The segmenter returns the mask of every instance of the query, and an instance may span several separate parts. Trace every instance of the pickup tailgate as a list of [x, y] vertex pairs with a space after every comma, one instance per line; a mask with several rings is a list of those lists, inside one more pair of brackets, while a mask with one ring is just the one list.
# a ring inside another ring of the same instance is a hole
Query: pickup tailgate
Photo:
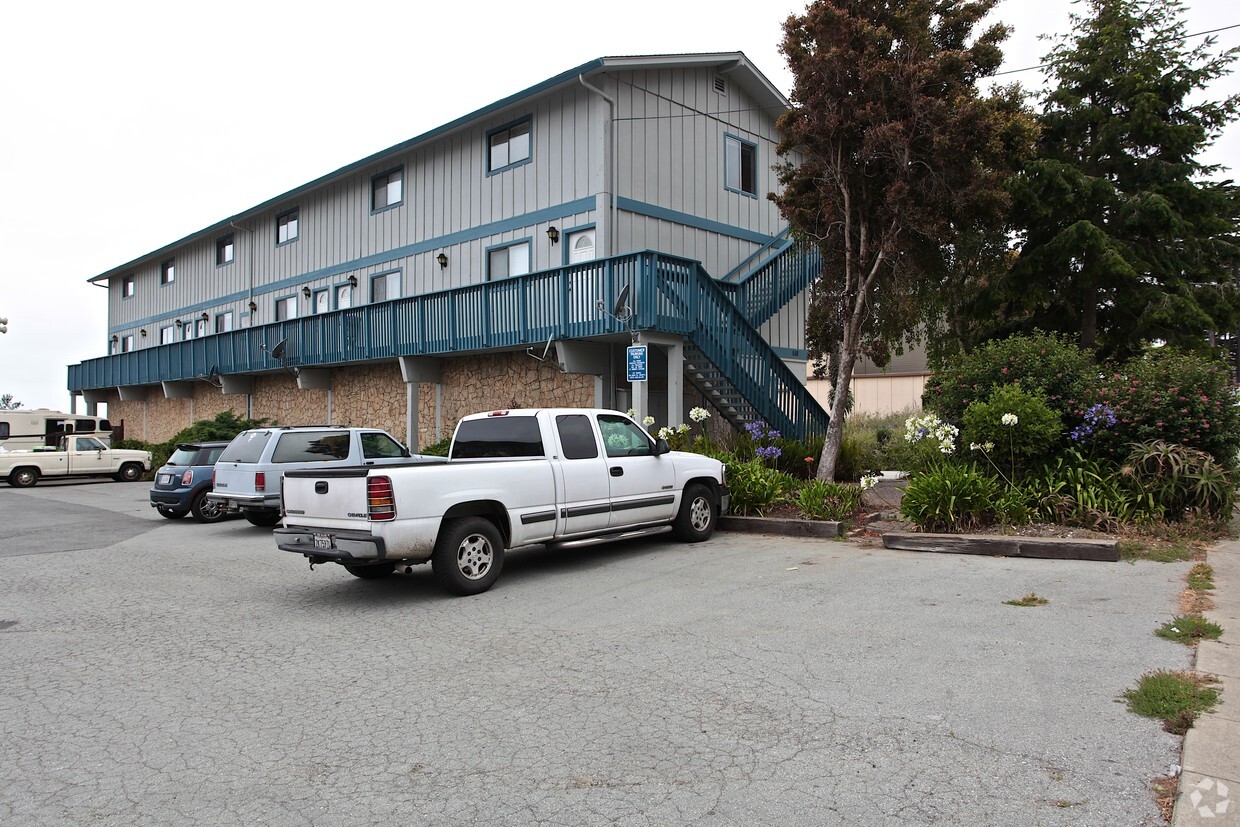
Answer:
[[289, 471], [284, 474], [282, 485], [282, 499], [285, 517], [283, 522], [286, 527], [303, 526], [329, 530], [353, 530], [368, 531], [370, 527], [368, 508], [368, 475], [372, 469], [368, 467], [350, 467], [346, 468]]

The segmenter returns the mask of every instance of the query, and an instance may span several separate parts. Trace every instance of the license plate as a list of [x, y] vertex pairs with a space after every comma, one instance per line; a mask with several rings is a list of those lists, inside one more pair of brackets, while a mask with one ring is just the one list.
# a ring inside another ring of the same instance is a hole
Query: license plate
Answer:
[[163, 474], [158, 476], [158, 484], [162, 485], [166, 485], [171, 484], [173, 477], [169, 474]]
[[330, 549], [334, 548], [334, 539], [331, 535], [323, 534], [314, 534], [314, 545], [316, 549]]

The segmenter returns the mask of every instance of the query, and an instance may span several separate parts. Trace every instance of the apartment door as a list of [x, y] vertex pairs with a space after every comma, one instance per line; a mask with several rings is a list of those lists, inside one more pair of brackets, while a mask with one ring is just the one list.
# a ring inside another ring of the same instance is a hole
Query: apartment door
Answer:
[[588, 229], [569, 234], [566, 239], [569, 249], [569, 264], [574, 264], [594, 260], [596, 256], [595, 238], [596, 234], [594, 229]]

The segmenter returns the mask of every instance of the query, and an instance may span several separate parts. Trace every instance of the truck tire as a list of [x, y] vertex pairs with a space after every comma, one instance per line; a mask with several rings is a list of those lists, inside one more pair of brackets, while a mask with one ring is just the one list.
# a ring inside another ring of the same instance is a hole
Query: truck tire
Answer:
[[709, 539], [715, 530], [718, 517], [717, 507], [709, 489], [700, 483], [694, 483], [687, 486], [683, 494], [680, 508], [673, 525], [673, 535], [676, 539], [687, 542], [700, 542]]
[[9, 485], [15, 487], [31, 487], [37, 484], [40, 474], [37, 468], [31, 467], [22, 467], [14, 469], [9, 475], [8, 480]]
[[181, 519], [187, 515], [187, 511], [173, 509], [162, 505], [155, 506], [159, 514], [164, 517], [171, 520]]
[[115, 480], [121, 482], [131, 482], [139, 480], [142, 477], [144, 470], [140, 464], [134, 463], [124, 463], [114, 476]]
[[271, 527], [280, 522], [281, 516], [279, 511], [263, 510], [248, 510], [243, 512], [246, 519], [253, 525], [261, 527]]
[[217, 522], [225, 518], [227, 514], [224, 510], [221, 503], [207, 499], [208, 490], [204, 490], [195, 497], [191, 505], [191, 512], [195, 520], [200, 523], [210, 523]]
[[395, 570], [396, 562], [385, 562], [371, 565], [344, 566], [347, 571], [354, 576], [363, 579], [381, 579], [390, 576]]
[[484, 592], [496, 582], [503, 568], [504, 548], [500, 533], [491, 521], [478, 517], [466, 517], [445, 522], [440, 531], [432, 556], [432, 568], [435, 579], [442, 588], [454, 594], [464, 596]]

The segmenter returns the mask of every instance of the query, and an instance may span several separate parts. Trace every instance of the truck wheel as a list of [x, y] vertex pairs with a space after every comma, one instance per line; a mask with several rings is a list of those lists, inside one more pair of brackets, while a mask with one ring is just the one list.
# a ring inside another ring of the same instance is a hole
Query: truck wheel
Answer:
[[195, 520], [200, 523], [211, 523], [221, 521], [226, 515], [221, 503], [206, 499], [208, 491], [204, 490], [195, 497], [191, 506], [191, 512]]
[[159, 514], [164, 517], [171, 520], [180, 519], [186, 516], [188, 512], [186, 511], [172, 509], [165, 506], [160, 505], [156, 507]]
[[476, 516], [447, 521], [441, 529], [432, 556], [433, 575], [441, 587], [457, 595], [470, 595], [484, 592], [494, 584], [502, 570], [505, 550], [499, 532], [491, 521]]
[[251, 524], [261, 527], [270, 527], [275, 525], [280, 522], [281, 516], [279, 511], [257, 510], [244, 511], [244, 516]]
[[36, 468], [30, 467], [23, 467], [12, 470], [8, 478], [9, 485], [16, 487], [30, 487], [35, 485], [40, 477], [39, 472]]
[[139, 480], [143, 473], [143, 469], [141, 465], [134, 463], [125, 463], [120, 468], [118, 472], [114, 475], [114, 480], [122, 482], [130, 482]]
[[380, 579], [390, 576], [395, 570], [396, 562], [386, 562], [372, 565], [345, 566], [345, 569], [354, 576], [363, 579]]
[[673, 526], [673, 537], [686, 542], [699, 542], [709, 539], [715, 530], [718, 515], [716, 505], [709, 489], [700, 483], [688, 485], [683, 493], [681, 505]]

